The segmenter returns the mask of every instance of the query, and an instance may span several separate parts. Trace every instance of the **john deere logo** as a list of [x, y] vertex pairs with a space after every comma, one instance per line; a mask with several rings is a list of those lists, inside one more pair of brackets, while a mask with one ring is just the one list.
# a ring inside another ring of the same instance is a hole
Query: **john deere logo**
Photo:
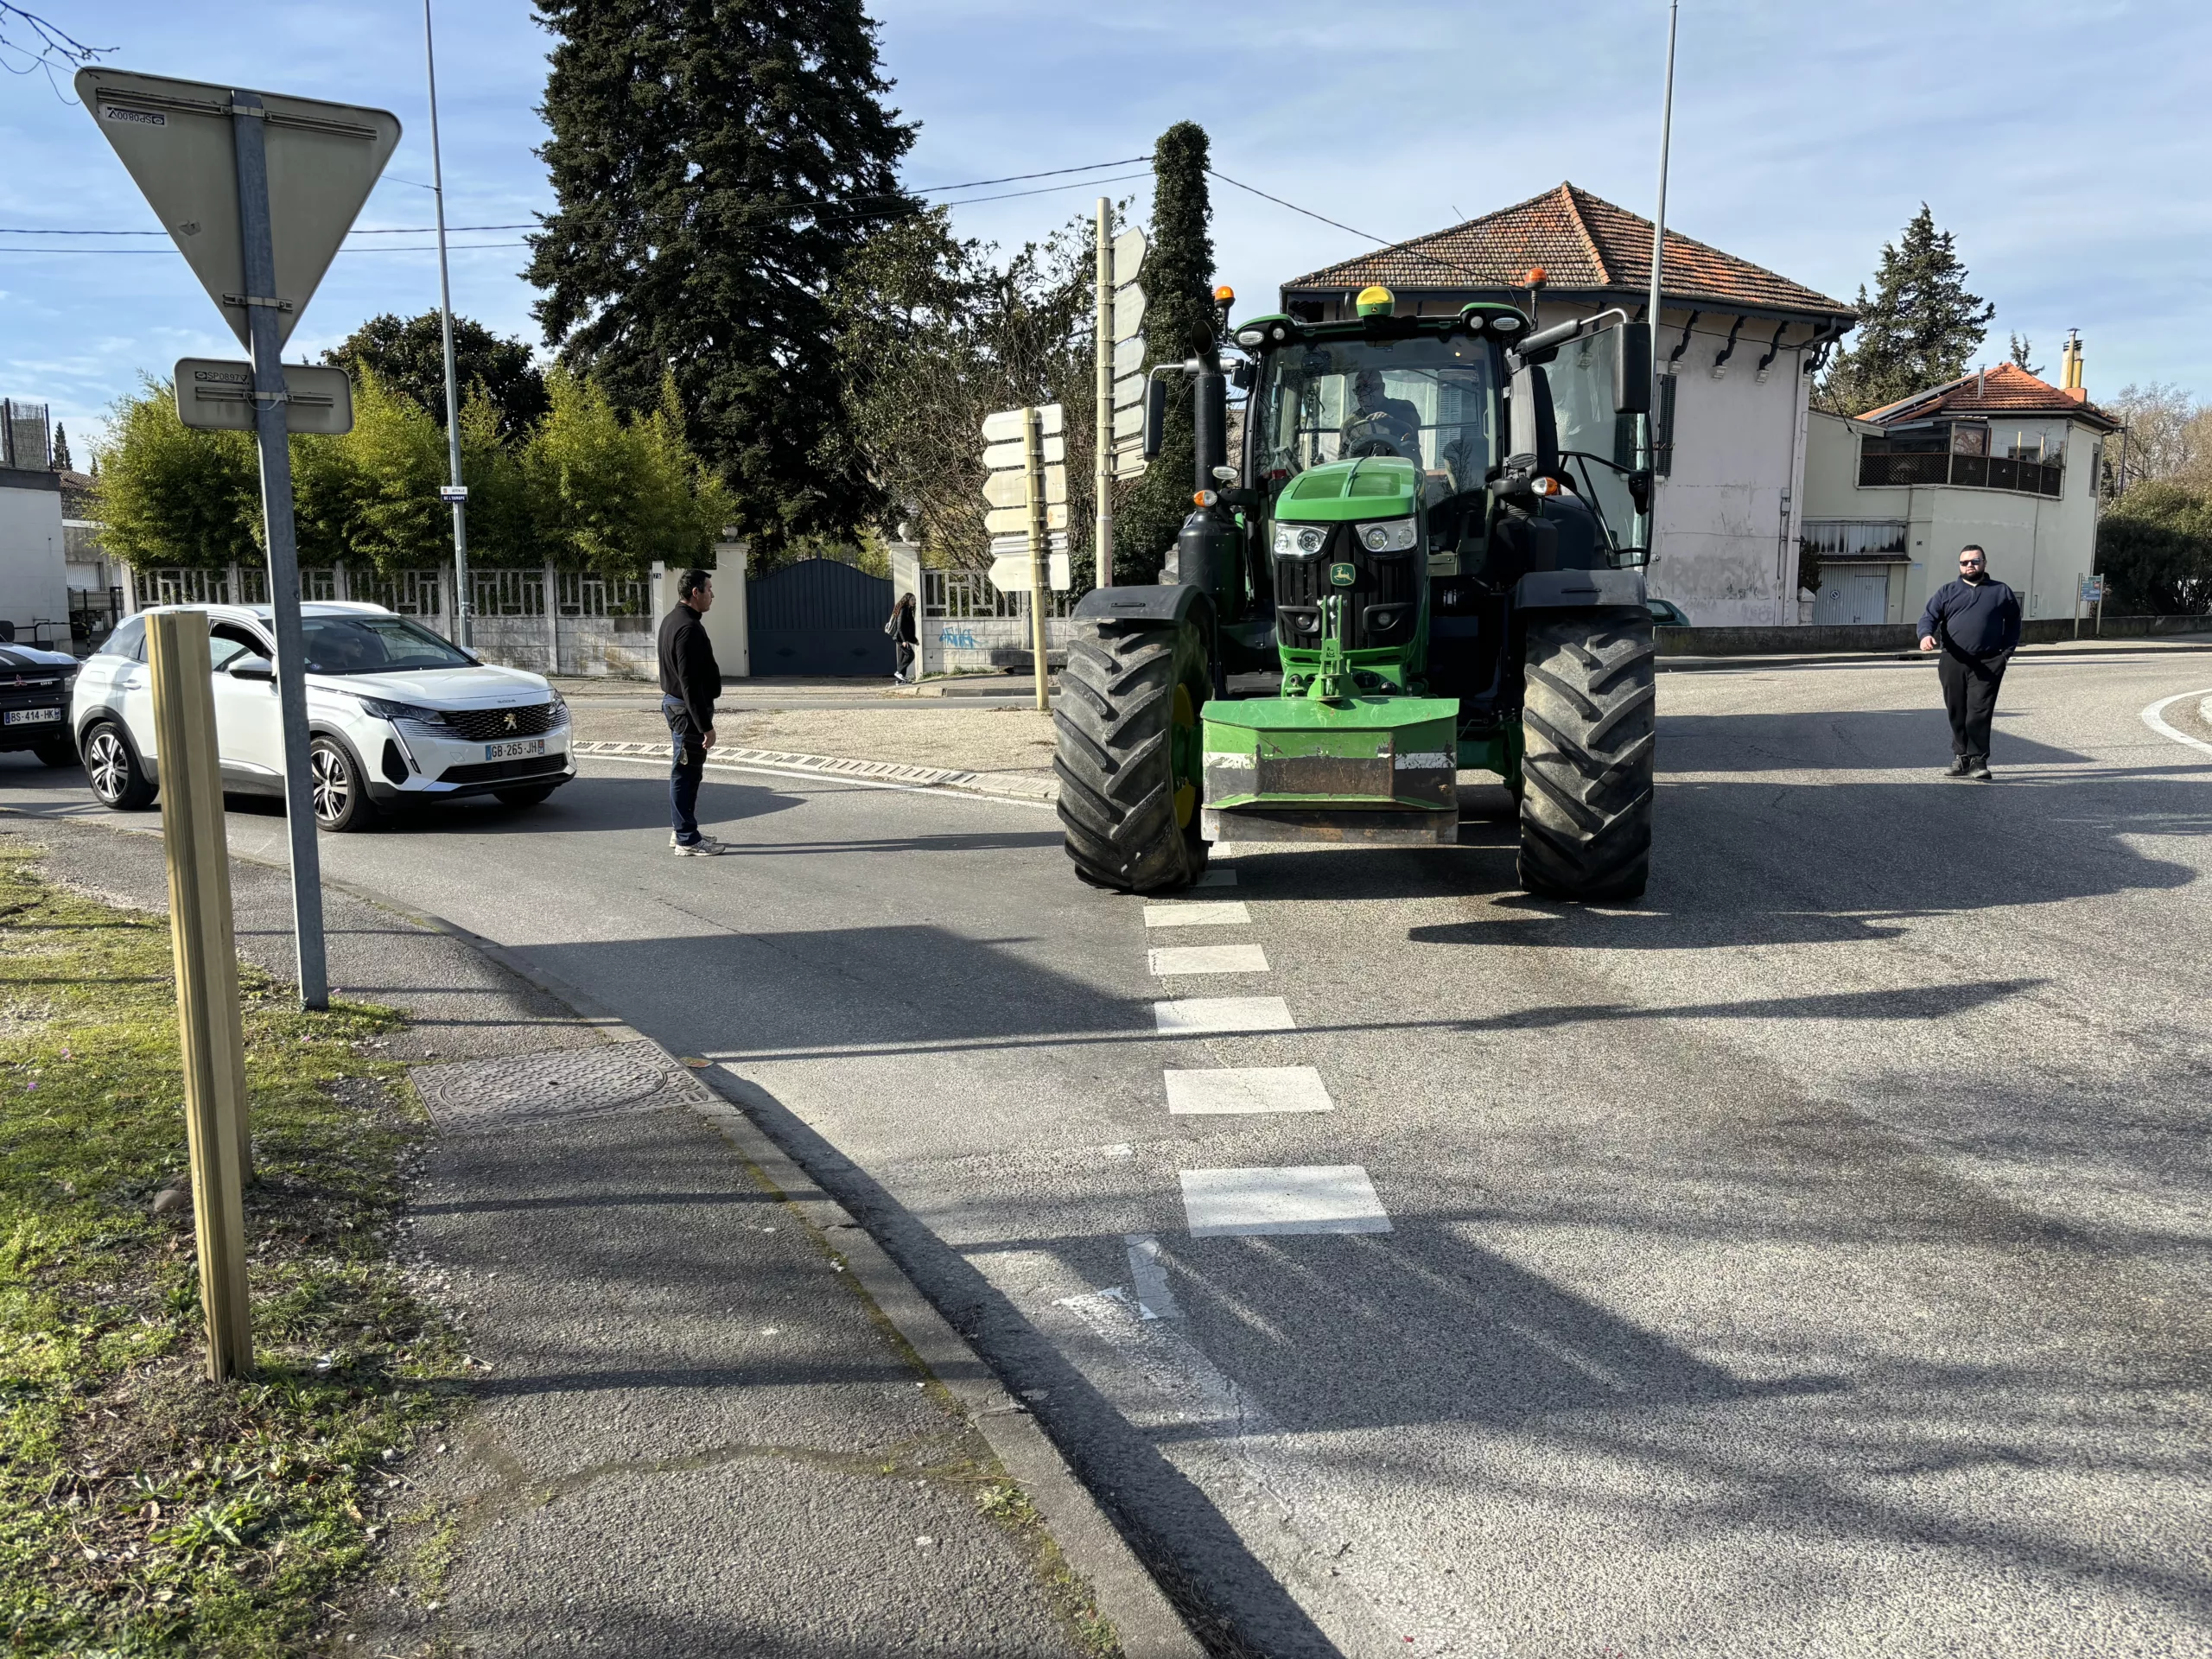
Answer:
[[518, 729], [518, 718], [515, 713], [511, 711], [505, 714], [504, 718], [505, 728], [511, 731]]
[[1353, 564], [1347, 563], [1333, 563], [1330, 568], [1330, 580], [1334, 586], [1347, 588], [1353, 586], [1356, 581], [1356, 570]]

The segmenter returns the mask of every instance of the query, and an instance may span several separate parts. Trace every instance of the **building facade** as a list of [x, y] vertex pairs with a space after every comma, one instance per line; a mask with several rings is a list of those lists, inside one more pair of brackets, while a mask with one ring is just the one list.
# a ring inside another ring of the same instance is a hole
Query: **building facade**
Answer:
[[1984, 548], [1991, 573], [2017, 590], [2028, 619], [2074, 615], [2082, 581], [2094, 568], [2104, 442], [2120, 424], [2086, 399], [2076, 353], [2069, 348], [2066, 385], [2054, 386], [2011, 363], [1974, 372], [1857, 418], [1811, 411], [1806, 455], [1804, 543], [1821, 572], [1815, 616], [1821, 622], [1913, 621], [1932, 591], [1954, 576], [1957, 550], [1969, 543]]
[[[1666, 237], [1661, 312], [1653, 345], [1662, 374], [1649, 591], [1677, 604], [1697, 626], [1771, 625], [1802, 620], [1796, 582], [1810, 379], [1834, 343], [1857, 320], [1849, 307], [1769, 270], [1670, 231]], [[1450, 314], [1472, 300], [1513, 302], [1533, 313], [1537, 327], [1618, 308], [1637, 321], [1647, 315], [1653, 226], [1650, 221], [1566, 182], [1541, 197], [1314, 272], [1282, 285], [1283, 310], [1316, 321], [1352, 316], [1357, 290], [1371, 282], [1393, 289], [1402, 314]]]

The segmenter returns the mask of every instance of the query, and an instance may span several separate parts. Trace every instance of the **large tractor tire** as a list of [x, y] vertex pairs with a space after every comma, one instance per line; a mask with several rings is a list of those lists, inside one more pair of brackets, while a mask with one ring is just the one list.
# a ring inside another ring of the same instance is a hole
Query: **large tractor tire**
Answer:
[[1121, 891], [1151, 892], [1187, 886], [1205, 869], [1209, 845], [1199, 836], [1203, 760], [1199, 714], [1211, 685], [1205, 638], [1198, 626], [1106, 621], [1072, 641], [1055, 716], [1059, 804], [1068, 855], [1085, 879]]
[[1542, 897], [1590, 903], [1623, 902], [1642, 896], [1648, 882], [1656, 743], [1655, 645], [1651, 621], [1645, 612], [1610, 609], [1547, 617], [1531, 621], [1527, 633], [1519, 877], [1524, 890]]

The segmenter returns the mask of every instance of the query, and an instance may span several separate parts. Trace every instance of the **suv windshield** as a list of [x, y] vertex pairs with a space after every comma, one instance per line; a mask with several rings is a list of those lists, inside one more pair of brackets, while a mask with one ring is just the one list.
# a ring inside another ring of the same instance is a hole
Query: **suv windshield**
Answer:
[[435, 635], [407, 619], [391, 615], [362, 617], [308, 616], [302, 619], [306, 671], [327, 675], [369, 674], [473, 666], [472, 659]]
[[1414, 461], [1425, 474], [1430, 499], [1479, 487], [1496, 456], [1498, 400], [1491, 348], [1485, 341], [1462, 337], [1418, 336], [1401, 340], [1357, 339], [1314, 341], [1268, 353], [1249, 416], [1260, 423], [1254, 453], [1262, 479], [1278, 483], [1314, 464], [1364, 455], [1395, 455]]

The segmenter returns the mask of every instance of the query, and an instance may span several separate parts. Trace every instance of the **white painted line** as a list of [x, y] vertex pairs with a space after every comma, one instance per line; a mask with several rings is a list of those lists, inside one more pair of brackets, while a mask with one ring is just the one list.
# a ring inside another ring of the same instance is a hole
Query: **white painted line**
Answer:
[[1147, 951], [1149, 971], [1155, 976], [1236, 973], [1264, 973], [1269, 971], [1263, 948], [1257, 944], [1154, 948]]
[[1170, 1287], [1157, 1236], [1147, 1234], [1124, 1236], [1140, 1319], [1147, 1320], [1179, 1318], [1180, 1311]]
[[1157, 1031], [1163, 1035], [1295, 1030], [1295, 1023], [1282, 997], [1226, 997], [1163, 1001], [1154, 1004]]
[[1318, 1070], [1309, 1066], [1265, 1068], [1224, 1068], [1203, 1070], [1168, 1070], [1164, 1072], [1169, 1109], [1173, 1115], [1221, 1115], [1330, 1111], [1333, 1105]]
[[1249, 925], [1251, 918], [1243, 901], [1185, 901], [1175, 903], [1146, 905], [1143, 921], [1147, 928], [1208, 925]]
[[1393, 1230], [1363, 1168], [1356, 1165], [1180, 1171], [1189, 1231], [1193, 1237], [1389, 1232]]
[[[703, 763], [705, 771], [767, 775], [810, 780], [842, 789], [868, 789], [919, 793], [1057, 812], [1056, 805], [1049, 802], [982, 792], [951, 785], [918, 785], [767, 765], [709, 760]], [[593, 760], [656, 766], [664, 770], [668, 763], [665, 754], [648, 757], [596, 753], [579, 753], [575, 757], [578, 761]]]
[[1237, 875], [1234, 868], [1216, 861], [1201, 875], [1194, 885], [1199, 887], [1234, 887], [1237, 885]]
[[2212, 754], [2212, 745], [2178, 730], [2164, 719], [2164, 710], [2172, 704], [2193, 697], [2202, 698], [2212, 695], [2212, 691], [2198, 690], [2178, 694], [2161, 700], [2141, 711], [2141, 718], [2151, 729], [2166, 738], [2209, 754]]

